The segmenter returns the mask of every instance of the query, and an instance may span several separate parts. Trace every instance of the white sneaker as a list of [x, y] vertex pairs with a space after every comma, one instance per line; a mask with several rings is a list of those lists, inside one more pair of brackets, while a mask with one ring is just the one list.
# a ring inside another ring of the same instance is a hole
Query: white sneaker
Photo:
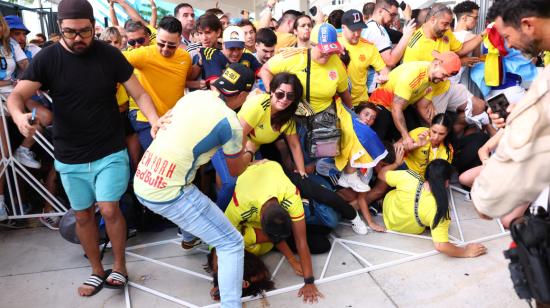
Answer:
[[357, 213], [356, 217], [352, 220], [350, 221], [352, 225], [352, 228], [354, 232], [360, 235], [365, 235], [368, 233], [368, 229], [367, 226], [362, 220], [359, 214]]
[[370, 186], [362, 181], [360, 177], [358, 176], [356, 172], [354, 172], [350, 174], [345, 174], [345, 173], [341, 176], [337, 184], [343, 187], [348, 187], [355, 191], [356, 192], [366, 192], [370, 190]]
[[35, 153], [26, 148], [25, 148], [21, 146], [16, 149], [14, 157], [21, 163], [21, 164], [29, 168], [38, 169], [42, 168], [41, 167], [41, 163], [35, 159]]
[[0, 201], [0, 221], [2, 221], [8, 219], [8, 215], [5, 203], [3, 202], [5, 201]]
[[59, 230], [59, 226], [60, 216], [52, 216], [48, 217], [40, 217], [39, 220], [42, 224], [51, 230]]
[[339, 178], [337, 184], [340, 186], [345, 188], [349, 188], [350, 186], [349, 182], [348, 184], [348, 179], [351, 175], [352, 174], [347, 174], [343, 172]]

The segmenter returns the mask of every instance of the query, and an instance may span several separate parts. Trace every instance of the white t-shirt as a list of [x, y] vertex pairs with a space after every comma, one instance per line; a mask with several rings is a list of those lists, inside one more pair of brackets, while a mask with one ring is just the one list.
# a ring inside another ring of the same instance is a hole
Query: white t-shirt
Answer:
[[[467, 81], [469, 77], [469, 68], [464, 66], [462, 66], [458, 74], [449, 78], [452, 84], [462, 83], [467, 85]], [[463, 43], [471, 39], [475, 36], [471, 31], [465, 30], [460, 30], [462, 31], [453, 32], [453, 33], [457, 39], [458, 40]], [[466, 73], [462, 79], [462, 76], [465, 71]], [[471, 56], [471, 52], [470, 54], [467, 56]]]
[[366, 23], [367, 27], [361, 32], [361, 37], [371, 42], [376, 46], [380, 53], [382, 53], [387, 50], [392, 48], [392, 44], [389, 35], [384, 27], [373, 20], [370, 20]]
[[[14, 73], [17, 67], [17, 62], [27, 59], [27, 56], [16, 41], [10, 38], [10, 44], [9, 51], [10, 49], [9, 55], [6, 51], [4, 47], [0, 44], [0, 80], [9, 80], [15, 78]], [[13, 89], [13, 85], [9, 85], [0, 87], [0, 93], [5, 94], [9, 94]]]
[[41, 48], [33, 44], [27, 44], [25, 50], [26, 51], [30, 52], [31, 56], [31, 60], [41, 49]]
[[[367, 27], [362, 30], [361, 37], [373, 43], [377, 48], [380, 54], [391, 49], [392, 45], [389, 35], [384, 27], [373, 20], [370, 20], [366, 23]], [[368, 71], [367, 84], [369, 94], [374, 91], [376, 87], [376, 83], [374, 81], [378, 74], [371, 66]]]

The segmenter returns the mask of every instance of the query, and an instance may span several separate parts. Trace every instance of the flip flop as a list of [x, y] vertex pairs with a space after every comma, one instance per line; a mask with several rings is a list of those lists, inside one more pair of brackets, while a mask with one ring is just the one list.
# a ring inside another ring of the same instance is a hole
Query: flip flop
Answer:
[[[125, 287], [128, 282], [128, 275], [124, 275], [119, 272], [110, 269], [106, 271], [105, 286], [106, 288], [115, 289], [122, 289]], [[114, 281], [120, 282], [120, 284], [113, 284], [108, 281], [108, 279], [110, 279]]]
[[100, 291], [101, 291], [104, 286], [105, 282], [105, 277], [100, 277], [99, 275], [93, 274], [83, 283], [83, 285], [90, 286], [94, 288], [93, 292], [88, 295], [85, 295], [85, 297], [90, 297], [96, 294]]

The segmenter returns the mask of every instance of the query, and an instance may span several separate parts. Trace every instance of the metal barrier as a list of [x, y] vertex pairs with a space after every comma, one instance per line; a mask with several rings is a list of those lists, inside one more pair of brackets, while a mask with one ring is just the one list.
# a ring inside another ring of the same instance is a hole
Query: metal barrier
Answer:
[[[59, 199], [46, 189], [44, 185], [36, 178], [19, 162], [15, 158], [11, 147], [7, 119], [9, 116], [7, 109], [7, 100], [5, 96], [0, 95], [0, 99], [2, 103], [2, 108], [0, 108], [0, 115], [2, 119], [3, 129], [3, 138], [6, 138], [7, 148], [4, 148], [3, 143], [0, 143], [0, 150], [2, 157], [0, 161], [0, 177], [4, 176], [6, 180], [7, 194], [4, 194], [6, 202], [11, 210], [11, 214], [8, 219], [36, 218], [43, 217], [62, 216], [68, 209], [61, 203]], [[28, 185], [46, 201], [50, 203], [55, 211], [51, 213], [27, 214], [24, 213], [19, 182], [20, 179], [24, 180]], [[36, 142], [53, 158], [53, 146], [38, 130], [33, 137]], [[51, 101], [50, 96], [44, 95], [47, 99]]]

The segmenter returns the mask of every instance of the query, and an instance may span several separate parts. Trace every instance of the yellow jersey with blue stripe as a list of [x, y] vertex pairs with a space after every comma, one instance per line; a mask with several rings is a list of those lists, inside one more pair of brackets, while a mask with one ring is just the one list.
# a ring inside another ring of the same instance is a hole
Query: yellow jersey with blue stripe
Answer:
[[171, 123], [167, 124], [165, 129], [159, 130], [156, 137], [141, 159], [134, 178], [134, 191], [139, 197], [150, 202], [170, 202], [179, 196], [183, 186], [191, 184], [199, 167], [208, 162], [217, 150], [221, 147], [226, 156], [238, 156], [242, 150], [243, 136], [242, 128], [235, 112], [226, 106], [216, 93], [212, 91], [194, 91], [180, 99], [173, 108]]

